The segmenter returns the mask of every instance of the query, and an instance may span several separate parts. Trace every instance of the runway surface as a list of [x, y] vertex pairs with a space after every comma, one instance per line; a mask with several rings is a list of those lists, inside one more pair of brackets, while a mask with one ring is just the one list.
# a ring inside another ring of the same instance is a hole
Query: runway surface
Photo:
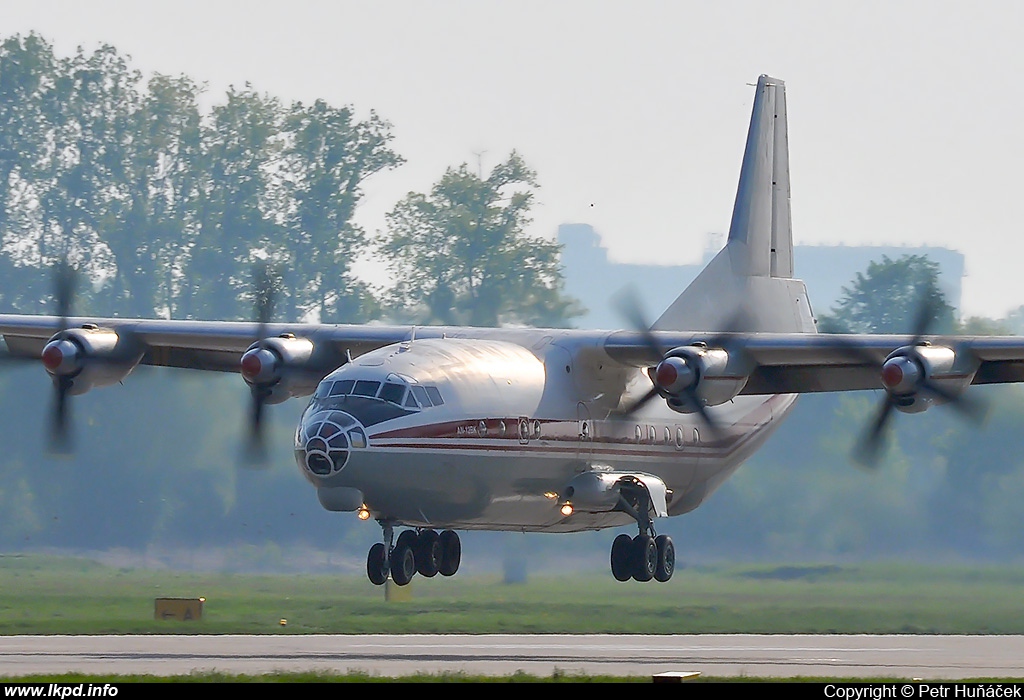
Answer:
[[697, 671], [706, 676], [813, 676], [839, 678], [874, 677], [953, 679], [976, 677], [1024, 677], [1024, 636], [704, 635], [655, 636], [633, 635], [207, 635], [171, 635], [163, 636], [0, 636], [0, 676], [65, 673], [174, 675], [207, 670], [251, 674], [279, 671], [323, 670], [337, 672], [356, 670], [391, 677], [419, 672], [461, 671], [472, 674], [507, 675], [518, 671], [547, 676], [555, 670], [612, 675], [647, 675], [668, 671]]

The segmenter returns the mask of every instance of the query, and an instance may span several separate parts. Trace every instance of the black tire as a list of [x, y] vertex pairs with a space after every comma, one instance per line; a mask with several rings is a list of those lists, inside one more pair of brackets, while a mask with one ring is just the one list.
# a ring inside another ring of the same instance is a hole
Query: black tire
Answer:
[[628, 581], [632, 576], [632, 538], [625, 534], [620, 534], [614, 540], [611, 549], [611, 568], [614, 578], [621, 582]]
[[391, 577], [395, 584], [401, 586], [407, 585], [416, 573], [416, 565], [414, 552], [408, 545], [404, 543], [395, 547], [391, 554]]
[[415, 530], [404, 530], [399, 535], [394, 545], [396, 549], [401, 546], [407, 546], [415, 552], [418, 544], [418, 537]]
[[461, 543], [459, 537], [456, 532], [450, 530], [446, 530], [439, 534], [439, 541], [441, 552], [441, 556], [439, 562], [439, 572], [444, 576], [452, 576], [457, 572], [461, 561]]
[[439, 572], [439, 568], [442, 557], [442, 549], [438, 533], [433, 530], [426, 530], [419, 533], [417, 549], [415, 555], [418, 573], [428, 578], [433, 577]]
[[666, 535], [660, 535], [655, 540], [658, 555], [657, 562], [657, 567], [654, 573], [654, 578], [660, 582], [667, 582], [672, 576], [674, 572], [675, 562], [675, 552], [674, 545], [671, 538]]
[[653, 578], [658, 562], [658, 552], [654, 538], [647, 535], [638, 535], [632, 542], [633, 564], [632, 576], [635, 580], [643, 582], [649, 581]]
[[367, 574], [370, 581], [375, 585], [382, 585], [386, 582], [389, 572], [385, 545], [382, 543], [376, 543], [370, 548], [367, 558]]

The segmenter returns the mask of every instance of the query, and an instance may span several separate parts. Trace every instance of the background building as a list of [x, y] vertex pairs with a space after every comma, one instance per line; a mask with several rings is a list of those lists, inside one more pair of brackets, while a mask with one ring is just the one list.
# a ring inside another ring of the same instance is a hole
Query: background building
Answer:
[[[588, 311], [574, 322], [580, 328], [621, 328], [625, 323], [614, 306], [613, 297], [624, 288], [634, 287], [652, 321], [674, 300], [724, 244], [724, 235], [710, 233], [702, 261], [698, 264], [672, 265], [618, 263], [611, 261], [599, 235], [590, 224], [574, 223], [561, 225], [558, 230], [558, 242], [563, 246], [561, 259], [564, 268], [566, 292], [580, 300]], [[922, 255], [937, 263], [941, 271], [940, 279], [949, 304], [959, 309], [964, 263], [964, 254], [947, 248], [927, 246], [817, 246], [796, 245], [794, 249], [795, 276], [805, 281], [816, 315], [828, 312], [857, 274], [865, 272], [869, 264], [886, 256], [893, 260], [906, 255]]]

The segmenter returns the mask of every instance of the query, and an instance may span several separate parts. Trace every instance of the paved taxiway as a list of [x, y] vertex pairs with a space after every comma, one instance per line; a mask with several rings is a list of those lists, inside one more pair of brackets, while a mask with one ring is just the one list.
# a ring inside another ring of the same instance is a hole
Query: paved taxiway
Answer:
[[67, 673], [172, 675], [207, 670], [252, 674], [281, 670], [363, 671], [390, 677], [418, 672], [461, 671], [474, 674], [507, 675], [519, 670], [538, 675], [549, 675], [555, 670], [614, 675], [646, 675], [667, 671], [698, 671], [705, 675], [734, 676], [817, 676], [843, 678], [882, 676], [906, 678], [951, 679], [974, 677], [1024, 677], [1024, 636], [704, 635], [657, 636], [637, 635], [234, 635], [160, 636], [0, 636], [0, 676]]

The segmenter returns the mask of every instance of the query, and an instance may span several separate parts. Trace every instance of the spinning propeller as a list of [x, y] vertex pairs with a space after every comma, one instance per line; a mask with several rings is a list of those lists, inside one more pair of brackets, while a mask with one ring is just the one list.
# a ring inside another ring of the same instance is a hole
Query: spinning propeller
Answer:
[[[965, 418], [978, 422], [983, 418], [985, 411], [984, 405], [962, 393], [952, 391], [936, 383], [930, 373], [930, 359], [925, 356], [933, 351], [930, 344], [923, 339], [937, 319], [939, 306], [933, 295], [926, 292], [916, 314], [910, 342], [889, 355], [879, 368], [885, 397], [855, 445], [852, 458], [863, 467], [876, 468], [886, 440], [894, 410], [906, 409], [913, 405], [918, 396], [935, 399], [948, 404]], [[877, 359], [856, 342], [849, 342], [846, 347], [852, 355], [868, 364], [877, 366]]]
[[266, 459], [265, 442], [263, 429], [265, 405], [273, 390], [264, 380], [273, 374], [276, 358], [271, 351], [261, 345], [267, 335], [267, 327], [273, 314], [277, 291], [277, 284], [268, 263], [264, 261], [255, 265], [253, 270], [254, 316], [257, 325], [254, 345], [241, 357], [241, 373], [249, 384], [252, 398], [247, 449], [249, 455], [262, 462]]
[[648, 372], [653, 385], [648, 392], [618, 414], [621, 419], [629, 418], [654, 399], [660, 397], [690, 413], [695, 413], [714, 436], [722, 435], [722, 426], [708, 409], [706, 401], [698, 392], [703, 370], [698, 354], [709, 349], [726, 349], [733, 343], [731, 334], [740, 332], [746, 324], [746, 315], [739, 311], [726, 325], [727, 330], [713, 335], [702, 344], [683, 348], [667, 349], [661, 345], [653, 331], [634, 292], [627, 292], [619, 296], [617, 303], [619, 311], [634, 329], [641, 334], [644, 343], [649, 350], [651, 360], [657, 362]]
[[70, 328], [69, 320], [77, 284], [77, 270], [63, 257], [54, 269], [54, 294], [59, 328], [43, 348], [40, 358], [54, 385], [54, 395], [49, 424], [49, 447], [54, 452], [65, 453], [70, 450], [69, 426], [70, 422], [69, 396], [83, 393], [93, 386], [112, 383], [121, 379], [136, 366], [143, 354], [144, 348], [130, 327], [123, 326], [114, 331], [86, 324], [79, 328]]
[[59, 319], [58, 333], [44, 348], [41, 354], [43, 365], [53, 378], [54, 390], [53, 407], [51, 413], [49, 438], [51, 450], [58, 453], [66, 453], [70, 447], [68, 435], [68, 392], [73, 384], [72, 375], [78, 371], [78, 350], [71, 341], [62, 337], [67, 329], [77, 282], [77, 273], [65, 257], [60, 260], [54, 271], [54, 290], [56, 306], [56, 314]]

